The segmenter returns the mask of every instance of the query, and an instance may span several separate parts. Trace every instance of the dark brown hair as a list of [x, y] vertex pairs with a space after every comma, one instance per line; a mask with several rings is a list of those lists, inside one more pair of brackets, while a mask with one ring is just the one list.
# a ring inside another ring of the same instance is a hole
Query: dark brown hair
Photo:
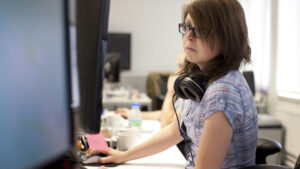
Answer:
[[221, 50], [220, 54], [210, 61], [209, 61], [204, 70], [202, 70], [194, 63], [188, 62], [186, 59], [181, 73], [192, 74], [198, 73], [207, 76], [209, 80], [208, 85], [212, 83], [215, 80], [233, 70], [238, 70], [243, 62], [245, 64], [250, 62], [251, 50], [248, 41], [248, 33], [243, 8], [237, 0], [194, 0], [194, 1], [186, 5], [183, 12], [183, 24], [188, 13], [195, 23], [196, 31], [200, 34], [201, 40], [205, 40], [210, 46], [212, 49], [217, 39], [221, 46]]

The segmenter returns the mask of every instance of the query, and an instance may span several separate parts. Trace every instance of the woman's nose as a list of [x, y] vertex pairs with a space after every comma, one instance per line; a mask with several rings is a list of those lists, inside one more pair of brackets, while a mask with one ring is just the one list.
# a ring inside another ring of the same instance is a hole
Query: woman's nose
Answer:
[[192, 30], [190, 30], [186, 33], [185, 38], [189, 40], [194, 40], [195, 38], [194, 34]]

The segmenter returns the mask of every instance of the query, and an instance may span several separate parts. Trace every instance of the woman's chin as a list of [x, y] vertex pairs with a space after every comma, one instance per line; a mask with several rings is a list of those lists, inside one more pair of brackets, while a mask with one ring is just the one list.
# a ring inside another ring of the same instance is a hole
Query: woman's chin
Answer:
[[192, 63], [195, 63], [195, 57], [194, 57], [190, 55], [186, 55], [186, 60]]

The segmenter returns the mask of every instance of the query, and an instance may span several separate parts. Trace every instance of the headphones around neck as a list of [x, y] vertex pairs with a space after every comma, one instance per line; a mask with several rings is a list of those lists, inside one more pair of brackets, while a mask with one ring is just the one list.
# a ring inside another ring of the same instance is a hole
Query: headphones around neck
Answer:
[[[178, 123], [178, 127], [182, 129], [186, 132], [186, 128], [184, 124], [184, 122], [182, 122], [182, 127], [180, 124], [178, 116], [176, 112], [176, 111], [174, 103], [174, 99], [176, 95], [181, 98], [184, 99], [189, 99], [196, 102], [200, 102], [205, 92], [208, 79], [206, 76], [198, 74], [192, 74], [188, 75], [186, 74], [182, 74], [178, 76], [174, 83], [174, 89], [175, 93], [172, 100], [173, 102], [173, 107], [176, 117]], [[191, 155], [192, 161], [192, 162], [195, 166], [195, 163], [191, 149], [190, 144], [190, 140], [188, 140], [184, 138], [185, 143], [184, 143], [187, 147]], [[181, 135], [183, 136], [184, 135], [181, 130], [179, 130]]]
[[183, 99], [188, 99], [192, 100], [196, 102], [200, 102], [204, 94], [206, 89], [206, 85], [208, 80], [208, 78], [203, 75], [197, 74], [192, 74], [188, 75], [186, 74], [182, 74], [175, 80], [174, 85], [174, 90], [177, 96]]

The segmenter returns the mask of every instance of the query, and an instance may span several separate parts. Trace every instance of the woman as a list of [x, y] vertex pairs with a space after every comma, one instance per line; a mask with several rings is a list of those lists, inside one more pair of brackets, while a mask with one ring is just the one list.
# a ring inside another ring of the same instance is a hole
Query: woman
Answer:
[[186, 5], [184, 12], [183, 23], [179, 25], [179, 30], [182, 35], [184, 51], [186, 58], [181, 74], [199, 74], [207, 78], [205, 87], [206, 89], [201, 101], [197, 102], [187, 99], [183, 101], [180, 122], [181, 128], [187, 130], [179, 133], [177, 121], [173, 121], [170, 125], [162, 129], [155, 135], [143, 143], [127, 151], [123, 152], [112, 150], [105, 151], [97, 150], [91, 150], [89, 154], [100, 152], [107, 154], [107, 157], [99, 159], [99, 162], [104, 163], [110, 162], [121, 163], [134, 159], [140, 158], [157, 153], [185, 139], [190, 141], [188, 143], [189, 150], [186, 155], [188, 156], [188, 163], [186, 168], [208, 169], [231, 168], [241, 168], [255, 164], [255, 155], [257, 136], [257, 115], [255, 103], [250, 90], [239, 69], [244, 64], [250, 62], [250, 48], [248, 44], [248, 36], [244, 13], [242, 8], [237, 0], [196, 0]]

